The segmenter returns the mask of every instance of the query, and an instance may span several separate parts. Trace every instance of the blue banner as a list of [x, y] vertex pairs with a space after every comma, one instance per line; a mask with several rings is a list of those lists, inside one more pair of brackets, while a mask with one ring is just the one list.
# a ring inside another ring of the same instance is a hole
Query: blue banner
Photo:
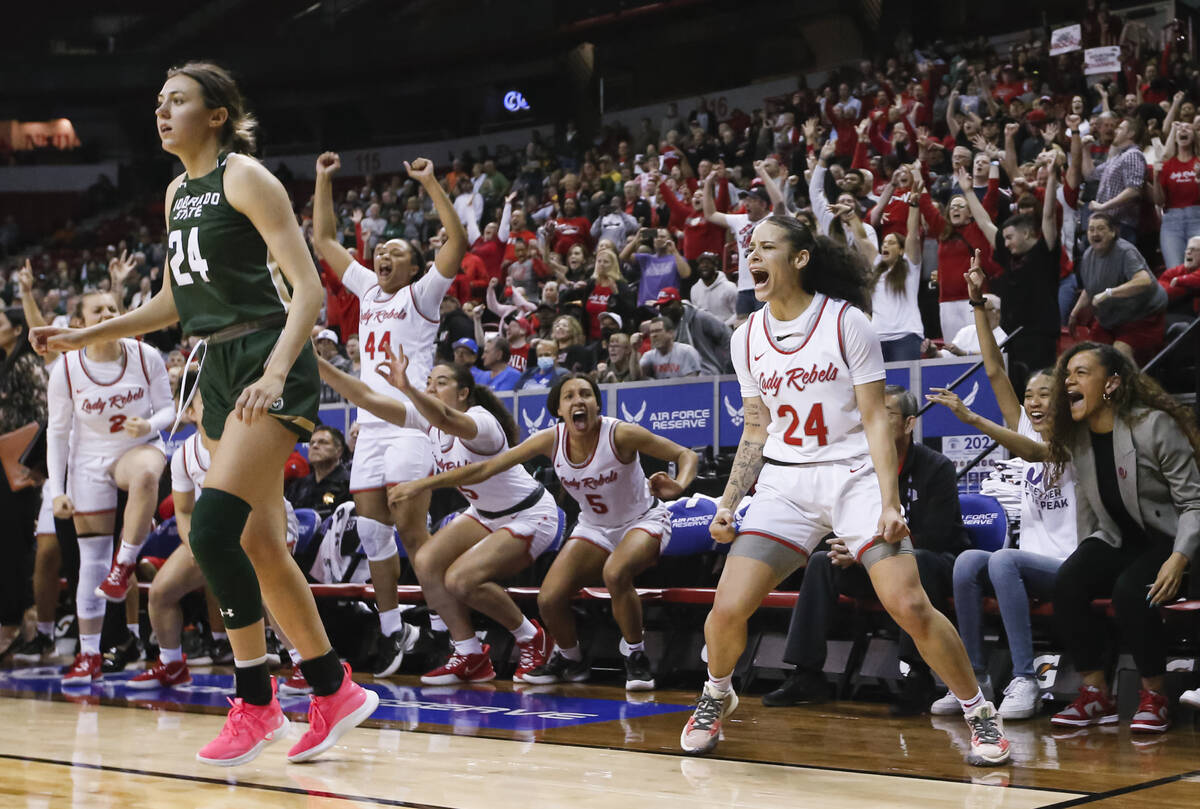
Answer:
[[[538, 431], [552, 426], [557, 422], [557, 418], [546, 409], [548, 391], [529, 394], [523, 393], [517, 397], [517, 407], [514, 414], [522, 441]], [[606, 414], [608, 397], [606, 390], [602, 390], [600, 410], [601, 416]], [[513, 403], [507, 398], [503, 400], [511, 408]]]
[[161, 431], [160, 435], [166, 446], [166, 455], [169, 459], [173, 454], [190, 436], [196, 432], [196, 428], [194, 424], [181, 424], [173, 436], [167, 431]]
[[904, 366], [900, 367], [887, 367], [885, 370], [885, 384], [890, 385], [898, 385], [907, 389], [911, 390], [911, 368]]
[[617, 389], [617, 418], [640, 425], [656, 434], [670, 439], [686, 447], [709, 446], [713, 441], [714, 417], [712, 405], [713, 382], [709, 380], [704, 382], [656, 387], [649, 386]]
[[718, 390], [718, 409], [719, 443], [720, 447], [735, 447], [739, 443], [744, 423], [744, 414], [743, 405], [740, 389], [740, 383], [736, 380], [728, 380], [720, 383]]
[[[970, 410], [997, 423], [1003, 423], [998, 404], [984, 368], [980, 368], [956, 387], [955, 391]], [[978, 430], [963, 423], [946, 407], [934, 404], [922, 417], [923, 438], [977, 434]], [[970, 368], [973, 362], [922, 366], [921, 373], [923, 389], [919, 397], [920, 405], [926, 402], [925, 396], [935, 387], [944, 388]]]

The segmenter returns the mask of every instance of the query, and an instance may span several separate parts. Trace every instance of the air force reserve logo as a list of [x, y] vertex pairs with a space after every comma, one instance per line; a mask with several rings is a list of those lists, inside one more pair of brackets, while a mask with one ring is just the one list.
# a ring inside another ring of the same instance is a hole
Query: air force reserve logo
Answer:
[[620, 407], [622, 413], [622, 417], [626, 422], [640, 423], [646, 412], [647, 408], [647, 402], [643, 400], [641, 407], [636, 414], [631, 414], [624, 402]]
[[536, 419], [531, 418], [528, 410], [522, 411], [522, 416], [527, 432], [532, 434], [542, 429], [543, 422], [548, 414], [548, 411], [544, 410], [539, 412]]
[[736, 408], [732, 404], [728, 396], [724, 396], [723, 399], [725, 408], [731, 423], [736, 427], [741, 427], [744, 422], [744, 405]]

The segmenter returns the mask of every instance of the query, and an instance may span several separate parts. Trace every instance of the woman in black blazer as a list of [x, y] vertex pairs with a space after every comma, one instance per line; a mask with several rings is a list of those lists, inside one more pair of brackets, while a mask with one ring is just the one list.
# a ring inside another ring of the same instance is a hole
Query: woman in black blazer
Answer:
[[1093, 598], [1111, 598], [1121, 643], [1132, 652], [1142, 680], [1139, 705], [1130, 727], [1135, 732], [1164, 732], [1169, 726], [1166, 698], [1162, 690], [1166, 659], [1166, 635], [1157, 606], [1175, 599], [1183, 574], [1200, 545], [1200, 475], [1196, 460], [1200, 452], [1200, 433], [1192, 414], [1150, 378], [1139, 372], [1130, 359], [1107, 344], [1081, 343], [1064, 353], [1057, 364], [1049, 454], [1058, 469], [1071, 462], [1075, 471], [1079, 548], [1060, 566], [1055, 590], [1055, 616], [1067, 650], [1084, 681], [1079, 698], [1051, 720], [1057, 726], [1077, 727], [1118, 722], [1117, 709], [1106, 684], [1106, 653], [1110, 651], [1104, 622], [1090, 609]]

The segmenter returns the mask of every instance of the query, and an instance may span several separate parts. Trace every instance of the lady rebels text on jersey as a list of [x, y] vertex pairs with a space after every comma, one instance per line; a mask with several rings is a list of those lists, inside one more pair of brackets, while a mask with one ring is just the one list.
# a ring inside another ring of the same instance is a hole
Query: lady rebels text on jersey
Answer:
[[[50, 410], [47, 448], [50, 484], [54, 496], [64, 495], [64, 477], [69, 457], [73, 474], [72, 490], [85, 483], [83, 472], [86, 467], [107, 478], [113, 464], [130, 448], [143, 444], [161, 441], [159, 432], [170, 427], [173, 415], [173, 401], [164, 361], [156, 350], [132, 339], [121, 339], [121, 360], [104, 363], [87, 360], [83, 350], [66, 353], [52, 371], [48, 389]], [[151, 429], [145, 435], [134, 437], [124, 430], [125, 421], [134, 417], [148, 420]], [[76, 501], [76, 508], [82, 511], [92, 510]]]
[[817, 294], [803, 314], [794, 321], [781, 322], [770, 315], [770, 305], [755, 313], [736, 330], [731, 342], [731, 356], [744, 398], [760, 397], [771, 414], [764, 457], [787, 464], [802, 464], [849, 459], [869, 453], [864, 427], [858, 410], [854, 386], [883, 379], [885, 375], [880, 344], [865, 313], [845, 301]]

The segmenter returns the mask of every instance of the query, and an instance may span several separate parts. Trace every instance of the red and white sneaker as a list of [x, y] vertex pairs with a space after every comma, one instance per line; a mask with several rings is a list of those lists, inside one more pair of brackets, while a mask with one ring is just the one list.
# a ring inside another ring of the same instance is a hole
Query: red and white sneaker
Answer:
[[288, 761], [295, 763], [309, 761], [329, 749], [347, 732], [371, 716], [379, 704], [378, 694], [359, 685], [352, 680], [350, 665], [343, 663], [344, 679], [338, 690], [329, 696], [313, 696], [310, 702], [309, 717], [309, 728], [288, 754]]
[[126, 682], [127, 687], [133, 689], [149, 689], [168, 688], [190, 683], [192, 679], [185, 659], [170, 663], [165, 663], [159, 658], [151, 668], [147, 669]]
[[81, 652], [76, 656], [72, 666], [67, 671], [61, 679], [62, 687], [75, 687], [89, 685], [102, 679], [102, 671], [103, 657], [99, 654], [85, 654]]
[[430, 685], [449, 685], [465, 683], [492, 681], [496, 676], [490, 657], [490, 645], [484, 644], [480, 654], [463, 655], [455, 651], [444, 665], [429, 672], [421, 677], [422, 684]]
[[1113, 724], [1119, 721], [1117, 705], [1099, 689], [1092, 686], [1085, 685], [1080, 687], [1080, 696], [1066, 708], [1053, 716], [1050, 722], [1054, 725], [1065, 727], [1083, 727], [1087, 726]]
[[1139, 693], [1139, 704], [1137, 710], [1133, 716], [1130, 727], [1131, 731], [1137, 733], [1162, 733], [1167, 731], [1170, 726], [1167, 697], [1163, 693], [1141, 689]]
[[537, 621], [531, 621], [537, 630], [535, 637], [527, 642], [518, 644], [519, 654], [519, 663], [512, 679], [517, 682], [525, 682], [525, 674], [545, 664], [549, 658], [554, 646], [553, 641]]
[[257, 757], [265, 746], [287, 736], [289, 723], [273, 693], [271, 702], [265, 706], [252, 705], [239, 698], [228, 700], [231, 706], [226, 722], [217, 738], [196, 753], [196, 757], [199, 762], [216, 766], [235, 766], [250, 762]]
[[992, 766], [1009, 763], [1011, 754], [1011, 745], [1004, 732], [1002, 719], [991, 702], [983, 701], [963, 716], [971, 731], [970, 750], [967, 756], [967, 763], [973, 766]]
[[124, 602], [129, 586], [129, 580], [135, 568], [135, 564], [124, 564], [114, 561], [107, 576], [96, 589], [96, 594], [111, 602]]
[[289, 675], [285, 678], [281, 678], [278, 685], [278, 692], [287, 695], [303, 695], [312, 693], [312, 689], [299, 666], [293, 666]]

